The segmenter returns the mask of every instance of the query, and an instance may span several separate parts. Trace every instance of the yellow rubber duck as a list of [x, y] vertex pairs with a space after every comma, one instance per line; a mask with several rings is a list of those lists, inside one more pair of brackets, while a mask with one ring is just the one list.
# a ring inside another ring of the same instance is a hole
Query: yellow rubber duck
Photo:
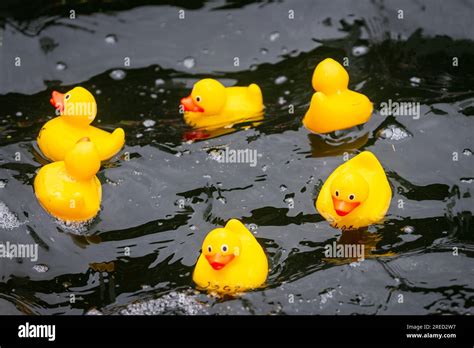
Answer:
[[69, 151], [64, 160], [51, 163], [44, 166], [40, 169], [34, 181], [34, 187], [35, 193], [40, 203], [47, 212], [59, 219], [67, 221], [86, 221], [92, 219], [98, 212], [100, 207], [102, 192], [101, 184], [96, 175], [100, 167], [101, 161], [97, 150], [94, 144], [87, 138], [83, 138]]
[[373, 110], [373, 106], [369, 99], [364, 95], [348, 89], [349, 75], [342, 65], [329, 57], [318, 64], [314, 71], [312, 79], [312, 85], [315, 91], [311, 100], [310, 106], [303, 120], [304, 126], [311, 131], [317, 133], [327, 133], [348, 128], [365, 123], [369, 120]]
[[384, 217], [389, 207], [392, 194], [390, 186], [383, 168], [375, 155], [368, 151], [364, 151], [340, 166], [334, 170], [323, 185], [316, 201], [316, 208], [323, 217], [330, 222], [333, 227], [343, 229], [354, 229], [370, 225], [379, 221]]
[[208, 234], [205, 239], [202, 246], [202, 252], [197, 262], [193, 275], [193, 280], [199, 287], [212, 292], [233, 294], [259, 287], [265, 282], [268, 272], [268, 265], [267, 258], [262, 248], [253, 235], [238, 219], [230, 219], [224, 227], [215, 229]]
[[117, 128], [111, 133], [105, 131], [90, 125], [97, 113], [97, 105], [94, 96], [87, 90], [81, 87], [76, 87], [64, 94], [53, 90], [50, 101], [55, 108], [59, 111], [60, 115], [47, 122], [42, 128], [37, 138], [38, 144], [41, 150], [46, 157], [53, 161], [59, 161], [63, 160], [68, 152], [74, 147], [78, 140], [87, 137], [95, 144], [101, 160], [105, 160], [110, 158], [116, 154], [122, 147], [125, 141], [125, 134], [123, 128]]
[[185, 122], [189, 125], [195, 128], [213, 129], [229, 125], [251, 119], [255, 120], [263, 117], [263, 99], [260, 87], [256, 84], [252, 84], [247, 87], [226, 87], [216, 80], [207, 78], [197, 82], [194, 86], [190, 96], [181, 99], [181, 106], [184, 113]]

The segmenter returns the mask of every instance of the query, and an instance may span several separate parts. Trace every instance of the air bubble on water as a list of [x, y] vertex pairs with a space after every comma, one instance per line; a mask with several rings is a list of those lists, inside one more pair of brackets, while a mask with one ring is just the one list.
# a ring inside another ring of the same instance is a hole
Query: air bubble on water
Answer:
[[380, 132], [380, 136], [385, 139], [389, 139], [393, 136], [393, 132], [390, 128], [386, 128], [384, 129]]
[[283, 192], [287, 190], [287, 186], [283, 185], [280, 185], [280, 191]]
[[283, 105], [286, 104], [287, 100], [281, 96], [278, 98], [278, 103], [279, 105]]
[[268, 168], [268, 166], [267, 165], [263, 165], [261, 168], [263, 172], [264, 171], [265, 172]]
[[95, 93], [98, 95], [99, 95], [103, 92], [99, 89], [97, 89], [96, 91], [95, 89]]
[[158, 95], [157, 97], [157, 94], [152, 93], [151, 95], [150, 93], [150, 97], [153, 99], [157, 99]]
[[464, 149], [463, 151], [463, 155], [470, 156], [472, 155], [472, 151], [469, 149]]
[[369, 49], [367, 46], [354, 46], [352, 49], [352, 55], [357, 57], [360, 56], [364, 55], [368, 53]]
[[403, 232], [409, 234], [413, 233], [415, 230], [416, 229], [412, 226], [408, 225], [401, 228], [402, 233]]
[[257, 231], [258, 227], [256, 224], [252, 223], [248, 224], [248, 230], [255, 233]]
[[282, 53], [284, 54], [288, 53], [288, 51], [287, 47], [283, 46], [281, 49]]
[[192, 57], [186, 57], [185, 59], [184, 57], [183, 63], [184, 67], [188, 69], [192, 69], [195, 65], [195, 59]]
[[276, 32], [272, 32], [269, 37], [270, 41], [273, 42], [277, 40], [279, 38], [280, 34], [279, 32], [275, 31]]
[[284, 93], [285, 95], [289, 95], [290, 93], [290, 91], [289, 90], [285, 90]]
[[197, 230], [197, 227], [195, 225], [191, 225], [190, 224], [189, 229], [193, 231]]
[[20, 222], [17, 218], [9, 209], [4, 202], [0, 202], [0, 229], [13, 229], [19, 227], [21, 223]]
[[126, 73], [125, 71], [120, 69], [117, 69], [110, 72], [109, 76], [114, 80], [119, 81], [117, 80], [122, 80], [126, 77]]
[[250, 64], [249, 70], [252, 71], [256, 71], [258, 67], [256, 64], [252, 64], [251, 66]]
[[260, 51], [260, 52], [262, 55], [266, 55], [268, 52], [269, 51], [265, 48], [262, 48]]
[[138, 133], [137, 135], [136, 133], [136, 137], [137, 139], [143, 137], [143, 134], [142, 133]]
[[410, 82], [412, 86], [418, 86], [420, 84], [421, 80], [419, 77], [414, 77], [416, 76], [410, 78]]
[[147, 94], [143, 91], [141, 91], [140, 93], [139, 91], [139, 96], [144, 96]]
[[159, 86], [165, 84], [165, 81], [163, 79], [159, 78], [160, 79], [156, 79], [155, 82], [155, 86]]
[[294, 207], [294, 199], [290, 197], [285, 199], [284, 198], [284, 202], [290, 205], [293, 205]]
[[24, 116], [22, 115], [24, 114], [20, 111], [18, 111], [18, 113], [17, 111], [15, 115], [18, 117]]
[[156, 123], [156, 121], [150, 119], [146, 119], [148, 120], [143, 121], [143, 125], [148, 128], [151, 127], [153, 127]]
[[63, 71], [67, 69], [67, 65], [66, 64], [62, 62], [58, 62], [56, 65], [56, 70], [61, 71]]
[[0, 178], [0, 189], [5, 188], [7, 183], [7, 181], [5, 180], [1, 180]]
[[44, 273], [48, 271], [49, 269], [49, 267], [47, 265], [43, 264], [37, 264], [33, 266], [33, 269], [39, 273]]
[[274, 82], [275, 82], [275, 84], [279, 85], [285, 83], [288, 79], [287, 77], [282, 75], [282, 76], [277, 77]]
[[222, 204], [226, 204], [227, 202], [225, 198], [223, 197], [219, 197], [217, 200], [221, 202]]
[[474, 178], [470, 177], [466, 177], [468, 178], [461, 178], [460, 181], [464, 183], [468, 183], [471, 184], [474, 179]]
[[115, 44], [117, 42], [117, 38], [116, 35], [112, 34], [110, 34], [105, 37], [105, 42], [108, 44]]
[[389, 140], [398, 141], [405, 139], [411, 135], [407, 130], [400, 126], [393, 124], [391, 124], [386, 127], [378, 132], [378, 136], [381, 138]]

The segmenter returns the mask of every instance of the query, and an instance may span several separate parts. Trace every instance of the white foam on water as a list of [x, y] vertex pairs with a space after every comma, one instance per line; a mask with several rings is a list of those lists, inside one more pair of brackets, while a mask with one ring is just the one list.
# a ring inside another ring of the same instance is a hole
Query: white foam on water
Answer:
[[189, 315], [206, 314], [204, 307], [192, 294], [173, 291], [159, 298], [130, 304], [124, 309], [120, 311], [120, 314], [125, 315], [153, 315], [168, 314], [168, 313]]
[[5, 203], [1, 202], [0, 203], [0, 228], [5, 229], [11, 229], [18, 228], [21, 224], [17, 217], [9, 210]]
[[93, 220], [93, 219], [81, 222], [73, 221], [67, 221], [56, 219], [57, 223], [60, 227], [62, 229], [67, 232], [74, 233], [72, 234], [80, 235], [87, 231], [90, 224]]
[[48, 271], [49, 270], [49, 266], [45, 264], [37, 264], [33, 266], [33, 269], [39, 273], [44, 273]]
[[400, 126], [393, 124], [391, 124], [386, 127], [378, 132], [378, 137], [385, 139], [394, 141], [398, 141], [403, 140], [411, 136], [411, 134], [404, 128]]

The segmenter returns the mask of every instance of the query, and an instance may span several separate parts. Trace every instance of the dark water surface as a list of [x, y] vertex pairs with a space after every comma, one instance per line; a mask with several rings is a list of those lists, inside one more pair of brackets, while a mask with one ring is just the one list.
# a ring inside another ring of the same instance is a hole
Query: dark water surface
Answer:
[[[466, 1], [359, 1], [205, 2], [170, 1], [162, 5], [133, 2], [51, 5], [50, 1], [26, 2], [7, 1], [2, 4], [0, 62], [0, 240], [15, 243], [39, 243], [39, 260], [0, 259], [0, 314], [82, 314], [94, 308], [106, 313], [335, 314], [386, 314], [473, 313], [474, 257], [472, 214], [474, 82], [473, 2]], [[48, 102], [53, 88], [64, 92], [78, 84], [94, 92], [99, 112], [94, 125], [110, 130], [120, 126], [126, 130], [126, 145], [121, 154], [106, 163], [98, 174], [103, 186], [102, 210], [93, 222], [81, 228], [59, 224], [42, 209], [35, 198], [32, 185], [36, 171], [45, 163], [34, 141], [41, 127], [55, 112]], [[217, 299], [195, 292], [191, 276], [205, 234], [235, 216], [248, 225], [265, 249], [272, 265], [266, 287], [233, 299]], [[344, 160], [344, 151], [351, 157], [363, 150], [373, 151], [385, 167], [394, 195], [385, 221], [364, 231], [345, 233], [332, 228], [316, 211], [313, 204], [324, 179]], [[229, 85], [257, 82], [263, 90], [266, 108], [264, 121], [256, 127], [239, 126], [216, 138], [192, 142], [182, 140], [188, 129], [177, 109], [180, 98], [187, 95], [194, 82], [209, 75]], [[300, 123], [313, 93], [310, 82], [314, 66], [325, 57], [349, 58], [350, 87], [369, 95], [375, 106], [373, 118], [362, 127], [323, 137], [309, 133]], [[369, 252], [365, 261], [325, 259], [324, 245], [334, 243], [362, 243]], [[258, 165], [217, 163], [210, 154], [222, 147], [257, 150]], [[390, 100], [420, 102], [420, 117], [380, 115], [380, 103]], [[76, 10], [76, 19], [68, 19], [71, 8]], [[404, 10], [404, 19], [397, 19], [398, 9]], [[179, 19], [179, 9], [185, 9], [185, 19]], [[21, 57], [21, 66], [15, 67], [15, 57]], [[294, 10], [294, 20], [288, 18], [289, 10]], [[123, 66], [128, 56], [131, 66]], [[232, 65], [238, 56], [240, 66]]]

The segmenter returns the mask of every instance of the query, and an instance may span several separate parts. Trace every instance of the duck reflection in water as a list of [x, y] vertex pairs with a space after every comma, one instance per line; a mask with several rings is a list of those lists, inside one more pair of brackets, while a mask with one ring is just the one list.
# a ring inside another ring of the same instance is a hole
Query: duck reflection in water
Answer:
[[369, 136], [368, 132], [363, 133], [363, 126], [359, 126], [346, 130], [333, 132], [329, 134], [321, 134], [311, 133], [307, 135], [311, 146], [311, 155], [316, 158], [338, 156], [348, 152], [352, 152], [364, 146], [368, 142]]
[[372, 259], [380, 257], [391, 257], [397, 255], [390, 251], [380, 253], [378, 250], [377, 245], [383, 238], [382, 233], [376, 232], [368, 232], [367, 228], [358, 228], [360, 229], [346, 230], [342, 231], [342, 234], [338, 240], [325, 244], [323, 253], [325, 257], [323, 259], [325, 262], [335, 264], [343, 264], [355, 262], [362, 262], [366, 259]]

